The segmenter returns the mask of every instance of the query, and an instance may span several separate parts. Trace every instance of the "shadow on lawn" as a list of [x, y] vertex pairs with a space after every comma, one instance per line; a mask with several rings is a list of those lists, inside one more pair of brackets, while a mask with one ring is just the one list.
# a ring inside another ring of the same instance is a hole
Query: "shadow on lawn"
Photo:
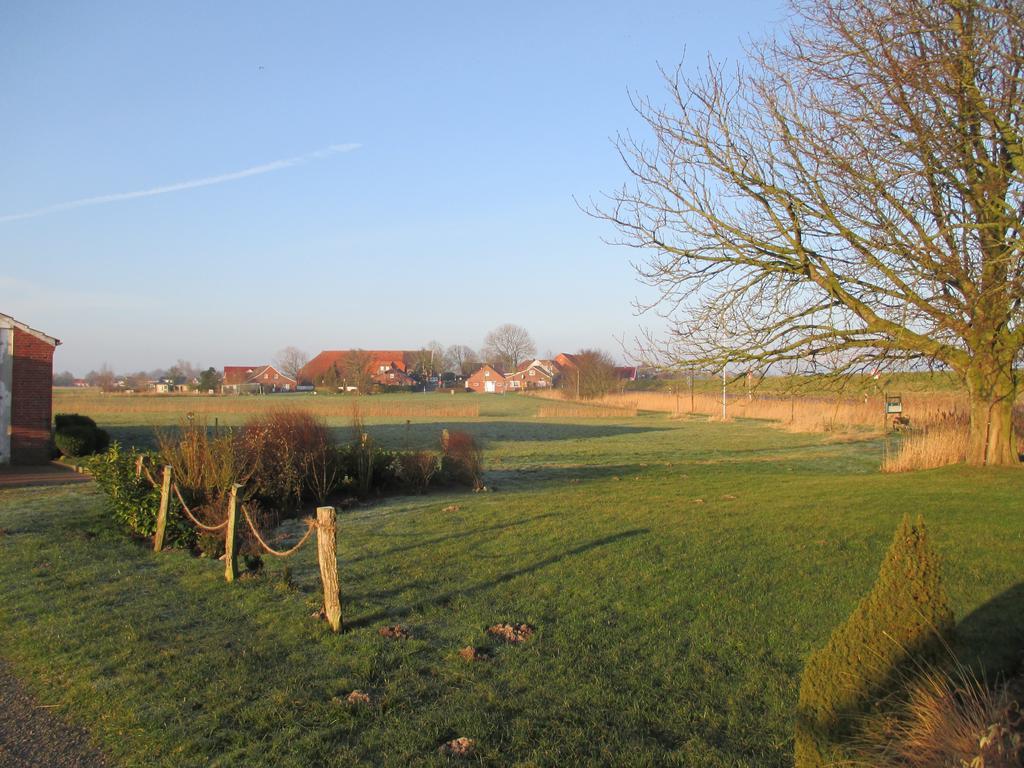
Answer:
[[[453, 532], [445, 535], [427, 539], [418, 538], [416, 542], [380, 551], [371, 552], [357, 557], [345, 558], [345, 563], [351, 563], [382, 558], [395, 554], [409, 551], [423, 547], [428, 547], [458, 539], [467, 538], [486, 533], [505, 530], [537, 521], [549, 517], [554, 517], [555, 513], [545, 513], [503, 524], [487, 526]], [[387, 533], [381, 535], [390, 539], [404, 534], [400, 534]], [[418, 537], [420, 533], [405, 534], [405, 535]]]
[[643, 528], [624, 531], [588, 542], [558, 554], [543, 559], [524, 567], [505, 572], [483, 582], [461, 589], [453, 590], [418, 601], [404, 607], [377, 611], [346, 623], [345, 628], [349, 630], [365, 627], [386, 619], [391, 620], [403, 618], [416, 611], [431, 607], [444, 607], [457, 597], [476, 594], [508, 582], [521, 576], [528, 575], [572, 557], [631, 538], [648, 534], [650, 529]]
[[[366, 430], [378, 444], [387, 449], [439, 449], [441, 433], [443, 429], [466, 431], [483, 443], [485, 450], [489, 442], [546, 442], [568, 440], [584, 440], [665, 431], [672, 427], [639, 426], [610, 423], [582, 424], [578, 423], [563, 423], [553, 419], [537, 420], [525, 416], [522, 421], [514, 420], [490, 421], [462, 421], [458, 419], [427, 422], [367, 423]], [[124, 445], [147, 449], [156, 448], [155, 432], [158, 428], [150, 425], [106, 426], [112, 439]], [[340, 444], [348, 443], [352, 438], [352, 427], [332, 425], [328, 428], [333, 440]], [[159, 428], [173, 431], [174, 425]], [[225, 430], [233, 427], [221, 426]]]
[[965, 617], [956, 627], [956, 650], [961, 662], [972, 665], [977, 661], [988, 676], [993, 677], [998, 674], [1012, 674], [1024, 671], [1024, 600], [1024, 582], [1021, 582], [990, 599]]

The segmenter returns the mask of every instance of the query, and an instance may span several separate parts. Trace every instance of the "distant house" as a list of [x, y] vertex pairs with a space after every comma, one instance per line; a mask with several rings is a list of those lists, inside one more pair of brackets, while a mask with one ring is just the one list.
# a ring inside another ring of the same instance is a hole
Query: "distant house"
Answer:
[[259, 365], [255, 366], [225, 366], [223, 370], [222, 392], [235, 394], [246, 393], [262, 394], [293, 391], [296, 387], [296, 380], [280, 372], [273, 365]]
[[59, 340], [30, 327], [5, 314], [0, 314], [0, 464], [36, 464], [49, 462], [51, 454], [52, 383], [53, 379], [52, 357]]
[[621, 381], [637, 381], [639, 368], [635, 366], [616, 366], [615, 371], [616, 377]]
[[505, 379], [509, 390], [542, 389], [553, 387], [559, 371], [554, 361], [536, 359], [524, 362], [516, 372], [506, 375]]
[[571, 368], [579, 367], [575, 355], [564, 353], [559, 353], [554, 359], [554, 361], [560, 369]]
[[85, 379], [79, 378], [73, 379], [73, 386], [77, 388], [86, 388], [90, 385], [88, 383]]
[[306, 387], [319, 385], [327, 377], [334, 377], [340, 386], [351, 386], [361, 376], [361, 372], [351, 370], [353, 366], [363, 366], [375, 383], [385, 386], [406, 386], [416, 383], [412, 375], [420, 363], [432, 360], [431, 352], [423, 350], [324, 350], [308, 362], [297, 374], [298, 386]]
[[495, 368], [485, 364], [470, 376], [466, 379], [465, 386], [467, 390], [484, 393], [504, 393], [508, 387], [505, 376]]

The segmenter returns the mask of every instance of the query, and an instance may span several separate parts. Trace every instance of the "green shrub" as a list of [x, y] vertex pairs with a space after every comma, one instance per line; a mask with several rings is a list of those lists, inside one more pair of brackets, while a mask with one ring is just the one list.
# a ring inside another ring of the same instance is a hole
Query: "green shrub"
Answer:
[[54, 436], [54, 441], [59, 451], [65, 456], [72, 458], [82, 457], [92, 454], [95, 448], [95, 428], [79, 425], [71, 425], [57, 431]]
[[109, 435], [105, 430], [98, 428], [94, 420], [89, 417], [78, 414], [62, 414], [55, 415], [54, 422], [54, 443], [61, 454], [73, 458], [77, 458], [106, 450], [110, 443]]
[[847, 620], [833, 632], [827, 644], [809, 658], [801, 679], [797, 717], [795, 760], [796, 768], [817, 768], [842, 759], [839, 743], [859, 714], [873, 701], [895, 687], [902, 669], [909, 661], [917, 665], [935, 657], [953, 627], [953, 616], [941, 581], [939, 560], [928, 543], [923, 522], [920, 518], [913, 526], [905, 516], [895, 535], [871, 592], [861, 601]]
[[98, 424], [90, 417], [74, 413], [61, 413], [54, 416], [54, 422], [55, 430], [59, 431], [69, 427], [86, 427], [96, 429]]
[[[155, 533], [160, 500], [160, 489], [152, 486], [144, 475], [140, 478], [136, 477], [135, 466], [139, 453], [133, 450], [123, 450], [119, 443], [113, 442], [108, 451], [89, 460], [88, 467], [97, 484], [107, 497], [107, 505], [115, 520], [137, 535], [148, 537]], [[173, 544], [190, 545], [194, 538], [194, 529], [178, 516], [171, 514], [168, 519], [167, 530], [167, 541]]]

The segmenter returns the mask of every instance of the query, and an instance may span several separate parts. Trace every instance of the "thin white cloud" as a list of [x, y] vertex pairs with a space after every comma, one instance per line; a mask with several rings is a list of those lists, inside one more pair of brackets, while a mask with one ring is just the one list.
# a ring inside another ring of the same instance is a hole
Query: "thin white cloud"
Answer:
[[191, 189], [215, 185], [285, 169], [340, 153], [349, 152], [359, 148], [360, 144], [351, 143], [332, 145], [325, 148], [294, 157], [278, 160], [226, 174], [184, 181], [143, 190], [103, 195], [61, 203], [30, 211], [4, 215], [0, 215], [0, 223], [32, 218], [78, 208], [154, 196]]

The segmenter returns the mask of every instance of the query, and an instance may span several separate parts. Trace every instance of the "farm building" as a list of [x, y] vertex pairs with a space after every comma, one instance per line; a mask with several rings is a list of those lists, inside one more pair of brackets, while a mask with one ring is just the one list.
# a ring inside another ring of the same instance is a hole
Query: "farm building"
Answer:
[[509, 374], [505, 377], [508, 389], [512, 390], [549, 388], [554, 385], [558, 372], [558, 368], [554, 361], [538, 360], [524, 362], [515, 373]]
[[0, 314], [0, 464], [31, 464], [46, 463], [51, 457], [52, 380], [52, 357], [59, 340], [30, 327], [5, 314]]
[[268, 394], [268, 393], [293, 391], [296, 387], [296, 381], [279, 371], [271, 365], [258, 365], [256, 366], [225, 366], [223, 370], [222, 392], [238, 394], [243, 393]]
[[406, 386], [414, 383], [411, 373], [424, 363], [429, 369], [433, 354], [428, 350], [326, 350], [319, 353], [302, 368], [297, 377], [300, 386], [311, 386], [321, 384], [325, 377], [333, 377], [341, 387], [348, 381], [355, 381], [360, 378], [360, 371], [352, 370], [358, 368], [369, 374], [375, 383], [387, 386]]
[[465, 382], [466, 389], [476, 392], [491, 393], [504, 393], [508, 387], [505, 376], [492, 366], [488, 365], [484, 365], [471, 375]]

